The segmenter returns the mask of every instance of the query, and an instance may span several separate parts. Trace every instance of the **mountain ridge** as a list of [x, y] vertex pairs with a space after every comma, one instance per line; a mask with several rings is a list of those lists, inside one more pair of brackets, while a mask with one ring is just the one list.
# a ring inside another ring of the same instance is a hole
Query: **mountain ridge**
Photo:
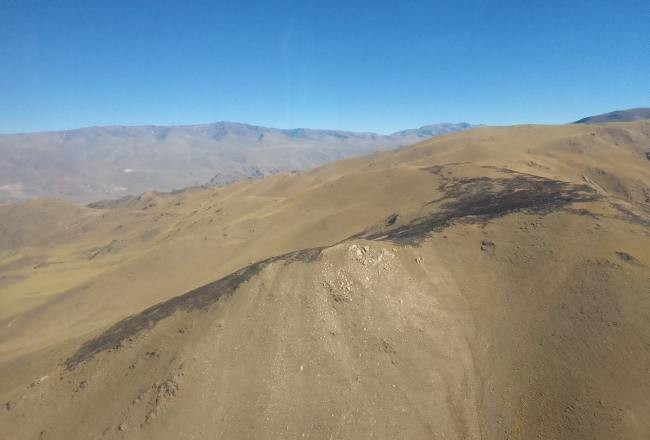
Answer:
[[650, 108], [644, 107], [637, 108], [633, 108], [624, 110], [618, 110], [606, 113], [586, 117], [574, 122], [574, 124], [593, 124], [600, 123], [623, 122], [630, 122], [639, 120], [650, 119]]
[[209, 183], [220, 184], [282, 172], [308, 169], [342, 158], [357, 156], [410, 144], [433, 136], [471, 128], [467, 123], [449, 123], [435, 124], [385, 135], [376, 133], [304, 128], [280, 129], [227, 121], [206, 124], [160, 126], [154, 125], [132, 126], [111, 125], [90, 127], [61, 131], [0, 135], [0, 204], [40, 196], [64, 198], [80, 202], [90, 202], [139, 194], [150, 190], [167, 191]]
[[562, 438], [582, 440], [647, 437], [650, 385], [645, 367], [650, 363], [648, 273], [650, 265], [650, 168], [646, 167], [650, 121], [595, 125], [484, 127], [434, 138], [407, 147], [339, 161], [301, 173], [285, 173], [219, 187], [197, 187], [174, 193], [145, 193], [116, 204], [91, 208], [56, 200], [40, 200], [0, 207], [0, 400], [0, 437], [15, 438], [249, 438], [398, 438], [497, 439]]

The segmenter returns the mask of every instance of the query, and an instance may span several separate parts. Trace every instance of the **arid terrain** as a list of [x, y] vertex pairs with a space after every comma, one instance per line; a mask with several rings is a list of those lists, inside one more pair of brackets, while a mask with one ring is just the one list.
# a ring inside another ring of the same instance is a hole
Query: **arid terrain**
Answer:
[[137, 197], [87, 206], [43, 198], [0, 208], [0, 439], [521, 439], [642, 440], [650, 436], [650, 120], [607, 124], [535, 125], [478, 128], [442, 136], [407, 147], [339, 161], [309, 171], [279, 174], [220, 187], [198, 187], [172, 193], [147, 192]]

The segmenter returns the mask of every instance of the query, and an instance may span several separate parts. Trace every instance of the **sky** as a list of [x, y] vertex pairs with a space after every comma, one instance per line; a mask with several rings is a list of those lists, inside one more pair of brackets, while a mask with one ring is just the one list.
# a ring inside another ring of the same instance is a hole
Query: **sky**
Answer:
[[171, 125], [231, 121], [282, 128], [329, 128], [386, 133], [438, 122], [464, 122], [500, 125], [528, 123], [565, 123], [589, 115], [620, 109], [650, 105], [650, 4], [645, 0], [538, 1], [534, 0], [432, 1], [321, 1], [190, 1], [0, 0], [0, 133], [69, 129], [97, 125]]

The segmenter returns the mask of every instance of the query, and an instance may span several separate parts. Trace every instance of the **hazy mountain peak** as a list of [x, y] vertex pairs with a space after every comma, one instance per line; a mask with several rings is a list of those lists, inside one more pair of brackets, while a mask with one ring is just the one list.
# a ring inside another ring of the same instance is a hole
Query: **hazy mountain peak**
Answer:
[[118, 125], [81, 128], [67, 131], [8, 135], [0, 135], [0, 203], [39, 196], [58, 197], [87, 202], [141, 193], [148, 190], [168, 191], [207, 183], [222, 184], [253, 177], [310, 168], [343, 158], [357, 156], [410, 144], [435, 135], [466, 129], [470, 124], [436, 124], [387, 136], [373, 133], [360, 133], [338, 130], [297, 128], [293, 129], [278, 129], [228, 121], [219, 121], [214, 123], [179, 126], [122, 126]]
[[395, 138], [406, 137], [427, 138], [453, 132], [467, 129], [472, 127], [471, 123], [461, 122], [459, 123], [440, 123], [427, 125], [414, 129], [409, 129], [393, 133], [390, 136]]

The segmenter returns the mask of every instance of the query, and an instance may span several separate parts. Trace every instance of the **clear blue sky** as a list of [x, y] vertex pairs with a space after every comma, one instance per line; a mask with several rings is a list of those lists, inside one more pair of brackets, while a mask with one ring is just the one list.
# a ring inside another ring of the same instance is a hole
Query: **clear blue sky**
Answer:
[[491, 124], [562, 123], [592, 114], [650, 104], [650, 5], [646, 0], [534, 1], [522, 0], [458, 1], [240, 1], [92, 1], [61, 1], [0, 0], [0, 133], [60, 129], [93, 125], [184, 124], [227, 120], [279, 127], [335, 128], [386, 132], [442, 121], [462, 121]]

